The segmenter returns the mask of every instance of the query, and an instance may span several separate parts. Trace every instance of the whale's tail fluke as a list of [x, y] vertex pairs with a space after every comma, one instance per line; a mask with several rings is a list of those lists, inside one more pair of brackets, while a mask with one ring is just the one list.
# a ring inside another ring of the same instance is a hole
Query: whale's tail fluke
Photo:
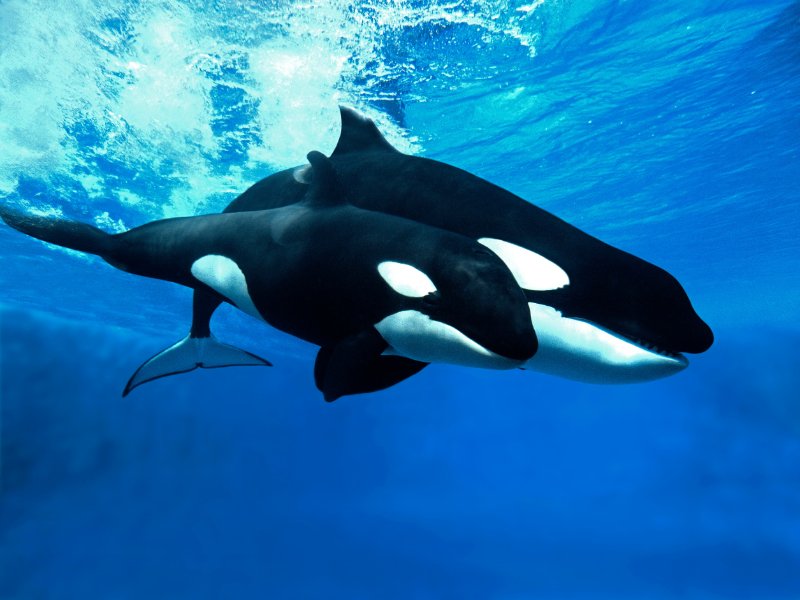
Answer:
[[113, 236], [91, 225], [56, 217], [17, 212], [4, 206], [0, 206], [0, 217], [12, 228], [43, 241], [71, 249], [107, 257], [113, 248]]
[[144, 383], [168, 376], [187, 372], [200, 368], [219, 368], [231, 366], [273, 366], [270, 362], [258, 356], [230, 345], [219, 342], [210, 331], [210, 319], [213, 312], [222, 302], [222, 298], [205, 290], [196, 290], [193, 307], [193, 319], [189, 335], [175, 344], [157, 354], [143, 363], [131, 377], [122, 394], [126, 397], [134, 388]]
[[126, 396], [135, 388], [141, 384], [171, 375], [189, 372], [198, 368], [218, 368], [232, 366], [272, 366], [270, 362], [255, 355], [230, 345], [219, 342], [214, 336], [196, 337], [189, 335], [174, 345], [160, 352], [141, 365], [127, 383], [122, 395]]
[[[146, 236], [160, 226], [157, 222], [120, 235], [109, 234], [91, 225], [57, 217], [23, 213], [0, 205], [0, 216], [10, 227], [40, 240], [70, 249], [97, 255], [116, 267], [143, 275], [179, 281], [181, 277], [176, 277], [162, 268], [157, 245], [136, 244], [137, 236]], [[195, 300], [195, 310], [202, 318], [196, 318], [189, 336], [152, 357], [140, 366], [128, 382], [123, 392], [123, 397], [139, 385], [160, 378], [201, 368], [216, 368], [230, 366], [271, 366], [270, 362], [246, 351], [220, 342], [210, 333], [209, 324], [210, 315], [223, 299], [206, 294]], [[136, 258], [137, 265], [131, 266], [131, 258]]]

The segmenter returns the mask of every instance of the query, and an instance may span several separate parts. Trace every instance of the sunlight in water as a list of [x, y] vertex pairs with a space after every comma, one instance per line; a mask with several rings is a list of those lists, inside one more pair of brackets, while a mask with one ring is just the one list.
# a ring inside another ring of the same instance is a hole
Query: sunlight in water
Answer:
[[539, 3], [514, 8], [498, 2], [432, 2], [419, 7], [405, 0], [371, 6], [343, 0], [322, 3], [292, 2], [266, 8], [262, 4], [223, 2], [213, 10], [201, 3], [158, 2], [139, 4], [119, 1], [81, 0], [56, 6], [46, 0], [10, 0], [0, 5], [0, 103], [4, 114], [0, 129], [0, 193], [19, 203], [32, 182], [49, 191], [27, 201], [99, 211], [91, 205], [112, 200], [120, 207], [134, 207], [139, 218], [190, 214], [218, 209], [257, 179], [276, 169], [302, 163], [311, 149], [331, 152], [339, 135], [338, 102], [355, 106], [376, 120], [391, 143], [404, 152], [419, 152], [422, 146], [403, 126], [403, 107], [397, 99], [414, 94], [419, 84], [446, 85], [466, 68], [480, 69], [479, 65], [448, 64], [436, 59], [442, 47], [461, 45], [468, 48], [493, 41], [531, 48], [537, 34], [525, 30], [527, 11]]

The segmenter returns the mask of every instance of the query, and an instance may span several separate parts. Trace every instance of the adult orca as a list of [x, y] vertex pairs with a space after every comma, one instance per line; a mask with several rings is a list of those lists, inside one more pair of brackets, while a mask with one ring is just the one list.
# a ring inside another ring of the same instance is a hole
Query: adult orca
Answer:
[[[340, 137], [330, 159], [350, 201], [358, 207], [398, 216], [470, 237], [492, 250], [507, 264], [526, 294], [531, 319], [539, 340], [538, 352], [524, 367], [587, 382], [612, 383], [646, 381], [676, 373], [689, 365], [682, 353], [702, 353], [713, 344], [712, 330], [698, 317], [684, 289], [672, 275], [655, 265], [605, 243], [502, 188], [461, 169], [435, 160], [402, 154], [389, 143], [370, 119], [347, 107], [340, 107], [342, 126]], [[308, 164], [273, 174], [250, 187], [225, 209], [225, 214], [290, 205], [302, 199], [314, 173]], [[202, 329], [207, 329], [215, 299], [198, 294], [195, 302], [202, 307]]]
[[[406, 379], [433, 361], [499, 369], [519, 367], [537, 351], [525, 297], [508, 268], [497, 256], [469, 238], [398, 217], [360, 209], [346, 202], [329, 160], [319, 152], [308, 154], [314, 177], [301, 202], [282, 208], [155, 221], [114, 236], [87, 224], [46, 217], [20, 214], [0, 207], [0, 216], [12, 227], [41, 240], [100, 256], [112, 265], [133, 274], [162, 279], [188, 286], [220, 301], [227, 302], [285, 332], [320, 346], [314, 370], [316, 384], [329, 402], [343, 395], [379, 390]], [[124, 394], [144, 382], [176, 372], [234, 364], [269, 364], [259, 358], [214, 341], [210, 336], [191, 336], [145, 363], [129, 381]]]

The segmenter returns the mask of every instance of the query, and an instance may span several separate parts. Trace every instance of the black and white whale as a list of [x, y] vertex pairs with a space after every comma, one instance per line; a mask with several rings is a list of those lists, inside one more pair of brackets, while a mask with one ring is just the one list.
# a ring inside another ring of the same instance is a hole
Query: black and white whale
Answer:
[[[515, 195], [461, 169], [430, 159], [406, 155], [394, 149], [371, 121], [354, 110], [340, 106], [342, 122], [341, 135], [330, 159], [349, 199], [356, 206], [417, 221], [472, 238], [495, 252], [507, 265], [526, 294], [531, 319], [539, 340], [539, 351], [524, 367], [577, 380], [605, 383], [646, 381], [673, 374], [689, 364], [682, 353], [701, 353], [713, 343], [712, 331], [696, 314], [684, 289], [672, 275], [655, 265], [605, 243]], [[273, 174], [250, 187], [223, 211], [230, 213], [290, 205], [302, 199], [314, 173], [308, 164]], [[203, 315], [212, 315], [214, 300], [200, 294], [197, 303], [204, 307]]]
[[[308, 155], [314, 178], [300, 202], [276, 209], [159, 220], [113, 236], [87, 224], [17, 213], [0, 207], [0, 216], [12, 227], [42, 240], [95, 255], [130, 273], [171, 281], [196, 289], [215, 306], [223, 300], [291, 335], [321, 346], [314, 369], [315, 380], [326, 399], [382, 389], [410, 377], [432, 361], [499, 369], [520, 367], [537, 351], [525, 297], [508, 268], [495, 254], [469, 238], [398, 217], [360, 209], [346, 202], [329, 160], [317, 151]], [[211, 339], [203, 303], [197, 304], [192, 335], [145, 363], [128, 383], [125, 393], [141, 383], [176, 372], [234, 364], [269, 364], [261, 359]]]

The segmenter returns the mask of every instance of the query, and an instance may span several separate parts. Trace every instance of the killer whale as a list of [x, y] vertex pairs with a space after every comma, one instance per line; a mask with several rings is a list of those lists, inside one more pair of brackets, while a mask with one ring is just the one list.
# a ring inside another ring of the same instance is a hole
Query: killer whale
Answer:
[[[160, 220], [112, 236], [88, 224], [18, 213], [0, 206], [0, 216], [12, 227], [42, 240], [102, 257], [113, 266], [134, 274], [161, 279], [188, 286], [217, 305], [225, 301], [289, 334], [320, 346], [314, 369], [315, 382], [328, 402], [344, 395], [384, 389], [411, 376], [433, 361], [499, 369], [519, 367], [536, 352], [536, 341], [524, 295], [507, 267], [496, 255], [467, 237], [391, 215], [360, 209], [348, 203], [330, 161], [317, 151], [308, 155], [313, 177], [300, 202], [273, 209]], [[152, 379], [205, 366], [270, 364], [262, 359], [217, 342], [210, 335], [202, 303], [196, 303], [192, 335], [148, 360], [130, 379], [124, 393]]]
[[[527, 297], [531, 320], [539, 338], [539, 350], [524, 368], [589, 382], [614, 383], [645, 381], [673, 374], [689, 364], [683, 353], [702, 353], [713, 344], [713, 332], [695, 311], [681, 284], [668, 272], [640, 258], [605, 243], [502, 188], [461, 169], [441, 162], [400, 153], [388, 142], [370, 119], [347, 107], [340, 107], [342, 130], [330, 159], [353, 205], [401, 217], [467, 236], [487, 246], [506, 262]], [[307, 164], [272, 174], [251, 186], [223, 211], [229, 213], [285, 206], [300, 201], [314, 174]], [[197, 300], [210, 318], [215, 301], [200, 294]]]

